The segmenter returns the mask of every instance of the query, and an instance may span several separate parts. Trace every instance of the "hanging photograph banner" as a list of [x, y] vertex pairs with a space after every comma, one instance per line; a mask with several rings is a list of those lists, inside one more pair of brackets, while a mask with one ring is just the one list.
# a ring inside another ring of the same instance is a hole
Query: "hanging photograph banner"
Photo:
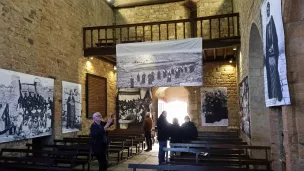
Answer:
[[240, 110], [240, 129], [249, 137], [251, 137], [250, 124], [251, 118], [250, 120], [249, 105], [249, 90], [248, 81], [248, 77], [245, 77], [243, 81], [239, 84], [239, 92]]
[[147, 114], [147, 112], [151, 112], [152, 104], [152, 92], [150, 88], [146, 89], [147, 88], [123, 88], [118, 90], [118, 113], [117, 117], [120, 130], [121, 129], [141, 129], [144, 119], [145, 121], [145, 117]]
[[82, 119], [81, 116], [81, 85], [64, 81], [62, 81], [62, 133], [74, 132], [77, 131], [81, 130]]
[[202, 121], [202, 126], [228, 126], [228, 118], [227, 97], [227, 88], [219, 88], [213, 87], [211, 88], [201, 88], [201, 98], [202, 108], [201, 106], [202, 112], [202, 117], [201, 115]]
[[273, 106], [290, 105], [290, 98], [287, 78], [286, 69], [285, 43], [284, 40], [284, 31], [282, 19], [281, 0], [264, 0], [264, 1], [261, 7], [262, 24], [263, 42], [263, 48], [265, 60], [264, 65], [264, 78], [265, 96], [266, 106], [268, 107]]
[[54, 84], [54, 79], [40, 77], [17, 72], [0, 69], [0, 142], [7, 142], [38, 137], [52, 135], [53, 104]]
[[154, 42], [133, 43], [117, 45], [116, 49], [117, 53], [117, 87], [120, 88], [160, 87], [193, 86], [200, 86], [203, 84], [202, 61], [202, 38], [191, 38], [193, 39], [174, 40], [170, 40]]

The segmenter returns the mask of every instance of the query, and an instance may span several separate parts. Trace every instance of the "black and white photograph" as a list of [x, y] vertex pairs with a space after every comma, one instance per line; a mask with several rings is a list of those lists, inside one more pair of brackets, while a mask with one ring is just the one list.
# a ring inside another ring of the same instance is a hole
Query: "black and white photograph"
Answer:
[[228, 118], [227, 97], [227, 88], [223, 87], [214, 87], [206, 88], [208, 87], [204, 88], [201, 88], [201, 102], [202, 108], [201, 106], [202, 111], [202, 115], [201, 120], [202, 118], [202, 126], [228, 126]]
[[73, 132], [81, 130], [82, 121], [81, 114], [81, 85], [79, 84], [72, 83], [70, 82], [62, 81], [62, 133], [63, 133]]
[[54, 79], [40, 77], [12, 71], [0, 69], [0, 143], [32, 138], [51, 135], [52, 133], [53, 105], [54, 83]]
[[249, 105], [249, 89], [248, 80], [248, 76], [243, 79], [243, 80], [239, 85], [239, 92], [240, 110], [240, 129], [249, 137], [251, 137], [250, 124], [251, 118], [250, 120]]
[[186, 86], [200, 86], [203, 84], [202, 57], [202, 38], [195, 38], [191, 39], [153, 42], [135, 43], [117, 45], [117, 87], [120, 88], [163, 87]]
[[263, 36], [263, 49], [265, 58], [264, 69], [264, 77], [265, 95], [266, 107], [274, 106], [289, 105], [290, 103], [290, 98], [286, 70], [285, 42], [284, 41], [284, 30], [282, 18], [281, 0], [264, 0], [261, 9], [262, 22]]
[[151, 89], [141, 88], [122, 88], [124, 89], [119, 89], [118, 96], [118, 117], [117, 117], [120, 128], [121, 129], [125, 129], [137, 127], [141, 128], [143, 122], [147, 113], [147, 112], [151, 112], [152, 104], [152, 94]]

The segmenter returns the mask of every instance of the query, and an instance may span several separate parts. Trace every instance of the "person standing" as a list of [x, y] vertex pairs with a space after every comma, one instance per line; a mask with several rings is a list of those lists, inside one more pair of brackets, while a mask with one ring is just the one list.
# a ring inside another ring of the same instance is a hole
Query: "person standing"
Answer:
[[268, 1], [267, 6], [267, 20], [268, 22], [266, 26], [266, 54], [265, 65], [266, 69], [267, 77], [268, 98], [271, 99], [275, 98], [279, 101], [282, 101], [282, 93], [280, 79], [278, 69], [278, 61], [279, 55], [278, 38], [275, 23], [272, 15], [270, 15], [270, 4]]
[[143, 127], [145, 137], [147, 145], [147, 149], [144, 151], [151, 151], [152, 149], [152, 139], [151, 134], [152, 124], [152, 120], [150, 116], [150, 114], [151, 113], [147, 112], [144, 122]]
[[185, 116], [184, 121], [185, 119], [185, 123], [183, 123], [181, 127], [183, 135], [183, 139], [184, 141], [195, 140], [198, 136], [198, 132], [196, 127], [194, 123], [190, 121], [190, 117], [189, 116]]
[[161, 163], [165, 162], [165, 152], [163, 150], [164, 147], [167, 147], [167, 141], [169, 137], [168, 134], [169, 124], [166, 118], [167, 116], [167, 112], [165, 111], [163, 111], [161, 115], [159, 117], [157, 123], [158, 134], [159, 148], [158, 156], [159, 164], [163, 164]]
[[180, 126], [177, 118], [173, 118], [172, 126], [171, 124], [170, 127], [170, 143], [178, 143], [182, 141], [181, 131], [181, 127]]
[[90, 128], [90, 135], [92, 143], [92, 150], [95, 156], [98, 161], [99, 165], [99, 171], [106, 171], [108, 166], [107, 153], [108, 142], [107, 135], [107, 131], [110, 126], [113, 125], [113, 117], [112, 119], [113, 114], [108, 118], [107, 122], [102, 122], [102, 117], [100, 113], [98, 112], [97, 112], [93, 114], [93, 118], [94, 122], [92, 124]]

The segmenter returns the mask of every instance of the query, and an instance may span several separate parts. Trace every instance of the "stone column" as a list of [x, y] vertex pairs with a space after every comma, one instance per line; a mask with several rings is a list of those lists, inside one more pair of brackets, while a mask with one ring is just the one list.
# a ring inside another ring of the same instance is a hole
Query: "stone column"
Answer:
[[304, 0], [283, 0], [282, 13], [283, 11], [283, 19], [285, 30], [285, 37], [287, 70], [287, 74], [290, 93], [291, 101], [291, 106], [284, 106], [282, 109], [283, 120], [284, 136], [284, 145], [286, 153], [286, 171], [300, 171], [304, 170], [304, 127], [303, 129], [304, 117], [303, 111], [304, 103], [304, 67], [303, 69], [304, 61]]

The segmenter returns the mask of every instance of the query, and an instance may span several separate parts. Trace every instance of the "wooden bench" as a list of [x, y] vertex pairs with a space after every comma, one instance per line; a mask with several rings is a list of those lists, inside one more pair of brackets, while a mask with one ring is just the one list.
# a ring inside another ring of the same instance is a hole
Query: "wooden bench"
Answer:
[[[209, 164], [224, 165], [237, 165], [239, 166], [246, 165], [247, 168], [250, 165], [261, 165], [266, 166], [267, 169], [270, 169], [271, 161], [268, 160], [268, 150], [270, 150], [270, 147], [260, 146], [232, 145], [234, 144], [205, 144], [175, 143], [171, 143], [170, 146], [172, 148], [165, 148], [167, 157], [169, 151], [174, 152], [185, 152], [189, 155], [173, 156], [170, 161], [181, 163], [181, 164], [193, 162], [197, 164], [198, 160], [207, 165]], [[261, 150], [265, 151], [265, 158], [261, 159], [250, 159], [248, 155], [248, 150]], [[194, 153], [196, 156], [194, 157], [188, 154], [189, 153]], [[203, 157], [199, 158], [198, 155], [203, 153]], [[168, 160], [168, 158], [165, 159]]]
[[[43, 169], [60, 170], [71, 170], [75, 167], [78, 166], [74, 163], [77, 156], [77, 152], [73, 151], [57, 151], [39, 150], [21, 149], [17, 149], [3, 148], [1, 151], [1, 156], [0, 160], [2, 164], [3, 164], [7, 167], [14, 168], [21, 168], [19, 169], [23, 168], [19, 166], [14, 166], [14, 163], [25, 167], [26, 168], [34, 169], [37, 166], [36, 170], [42, 167], [48, 167], [50, 168], [45, 168]], [[11, 155], [14, 153], [18, 153], [19, 157], [5, 156], [5, 153], [9, 153]], [[44, 160], [48, 163], [40, 162]]]
[[87, 163], [88, 167], [88, 170], [90, 170], [90, 162], [93, 162], [92, 155], [91, 147], [90, 146], [80, 145], [82, 146], [76, 145], [70, 145], [72, 146], [64, 145], [53, 144], [51, 145], [45, 145], [35, 146], [32, 144], [28, 144], [30, 143], [26, 144], [28, 150], [36, 150], [36, 148], [37, 148], [42, 151], [48, 150], [49, 151], [59, 151], [57, 152], [67, 151], [78, 152], [76, 153], [76, 157], [74, 160], [75, 167], [79, 165], [82, 165], [82, 170], [85, 170], [85, 166]]
[[247, 142], [244, 142], [240, 140], [225, 140], [209, 139], [200, 140], [202, 139], [197, 139], [195, 140], [183, 141], [183, 143], [187, 143], [200, 144], [228, 144], [243, 145], [247, 145]]
[[[90, 146], [90, 142], [91, 142], [90, 138], [64, 138], [61, 140], [54, 140], [55, 145], [56, 144], [61, 143], [65, 145], [69, 144], [71, 145], [75, 145], [75, 144], [79, 145], [84, 144]], [[123, 153], [125, 148], [124, 147], [124, 143], [122, 140], [120, 143], [115, 145], [111, 145], [111, 143], [110, 143], [108, 151], [110, 155], [111, 154], [113, 153], [117, 154], [117, 163], [121, 162], [123, 159]]]
[[118, 138], [133, 139], [134, 144], [136, 148], [136, 154], [140, 153], [140, 151], [142, 151], [145, 147], [145, 143], [144, 138], [139, 136], [133, 135], [119, 135], [115, 134], [117, 135], [109, 135], [109, 139], [115, 138], [120, 137]]
[[50, 169], [55, 167], [51, 167], [53, 166], [54, 160], [52, 159], [45, 159], [29, 157], [16, 157], [0, 156], [0, 164], [1, 170], [7, 171], [11, 171], [11, 169], [24, 170], [24, 169], [39, 170], [43, 170], [50, 171], [55, 169]]
[[[128, 150], [128, 157], [132, 156], [133, 154], [133, 147], [137, 148], [135, 149], [136, 153], [134, 154], [138, 154], [139, 152], [141, 142], [140, 138], [139, 140], [136, 136], [117, 136], [111, 135], [113, 136], [109, 136], [108, 138], [110, 145], [114, 145], [121, 144], [122, 141], [124, 141], [124, 146], [123, 148]], [[86, 139], [90, 139], [89, 135], [78, 135], [78, 138]]]
[[133, 169], [133, 171], [137, 171], [135, 170], [140, 169], [159, 170], [165, 170], [184, 171], [272, 171], [270, 170], [265, 170], [261, 169], [257, 170], [256, 169], [240, 168], [219, 167], [202, 166], [188, 165], [161, 165], [143, 164], [129, 164], [128, 167]]

